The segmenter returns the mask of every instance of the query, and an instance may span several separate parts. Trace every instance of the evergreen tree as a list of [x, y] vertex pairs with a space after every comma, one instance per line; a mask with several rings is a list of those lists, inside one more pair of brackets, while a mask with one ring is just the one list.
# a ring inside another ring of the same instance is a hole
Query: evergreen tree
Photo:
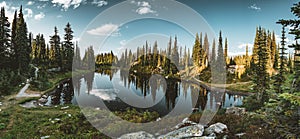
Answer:
[[215, 77], [217, 77], [216, 82], [219, 83], [225, 83], [225, 78], [224, 78], [226, 70], [226, 62], [224, 58], [224, 52], [222, 38], [222, 34], [220, 30], [219, 37], [218, 50], [216, 64], [215, 62], [216, 66], [214, 69], [214, 73], [215, 72], [217, 76]]
[[273, 67], [276, 71], [278, 69], [279, 65], [279, 44], [278, 46], [275, 50], [274, 61]]
[[257, 40], [255, 44], [257, 47], [257, 63], [255, 63], [254, 75], [253, 80], [254, 84], [254, 88], [253, 89], [257, 92], [256, 97], [257, 95], [257, 100], [261, 102], [261, 104], [262, 104], [268, 100], [268, 96], [267, 95], [266, 90], [269, 89], [269, 76], [267, 72], [267, 63], [269, 58], [268, 56], [267, 47], [267, 43], [266, 39], [267, 39], [266, 31], [260, 27], [259, 27], [257, 31]]
[[228, 41], [226, 37], [225, 39], [225, 45], [224, 56], [226, 63], [227, 65], [229, 61], [228, 60]]
[[156, 59], [160, 58], [159, 54], [158, 56], [158, 46], [157, 41], [155, 41], [153, 47], [153, 61], [152, 59], [153, 63], [152, 65], [154, 66], [158, 65], [159, 60], [157, 61]]
[[74, 57], [73, 62], [73, 67], [76, 69], [80, 69], [81, 67], [81, 62], [80, 49], [78, 45], [78, 41], [76, 44]]
[[6, 17], [5, 12], [5, 11], [4, 7], [1, 8], [0, 19], [0, 57], [1, 61], [0, 62], [0, 69], [3, 69], [9, 67], [11, 63], [8, 62], [12, 62], [14, 61], [11, 61], [10, 54], [11, 45], [10, 40], [10, 24], [8, 20], [8, 17]]
[[259, 48], [258, 43], [258, 38], [259, 40], [258, 32], [258, 28], [256, 28], [256, 33], [255, 37], [254, 44], [252, 52], [252, 56], [254, 63], [257, 63], [258, 59], [258, 46]]
[[272, 38], [270, 48], [271, 46], [270, 50], [271, 48], [271, 54], [270, 54], [273, 65], [274, 68], [274, 64], [276, 59], [275, 58], [277, 49], [276, 40], [275, 34], [273, 30], [272, 34]]
[[286, 51], [285, 44], [285, 38], [286, 40], [285, 33], [285, 26], [283, 26], [282, 29], [281, 45], [279, 56], [280, 54], [280, 65], [279, 72], [275, 77], [275, 82], [274, 84], [276, 93], [282, 93], [283, 91], [282, 86], [285, 80], [284, 74], [285, 74], [286, 63], [285, 61], [286, 57], [285, 54], [286, 56], [285, 49]]
[[18, 16], [17, 21], [15, 41], [15, 44], [17, 48], [17, 52], [16, 54], [18, 58], [18, 60], [16, 61], [18, 65], [18, 74], [24, 75], [28, 73], [29, 71], [30, 56], [31, 50], [29, 45], [28, 47], [28, 41], [27, 26], [23, 16], [22, 7], [21, 5], [21, 7]]
[[72, 40], [73, 40], [73, 31], [71, 27], [70, 23], [67, 23], [66, 27], [64, 29], [65, 33], [64, 37], [63, 50], [62, 48], [63, 60], [63, 70], [70, 70], [68, 71], [72, 70], [72, 64], [74, 53], [74, 48]]
[[45, 40], [42, 33], [41, 36], [39, 33], [39, 37], [36, 38], [39, 39], [38, 52], [39, 65], [40, 65], [44, 66], [46, 61], [46, 47]]
[[200, 39], [198, 33], [196, 35], [195, 42], [193, 48], [192, 56], [194, 65], [196, 66], [200, 66], [199, 60], [200, 56], [200, 50], [201, 48], [200, 43]]
[[167, 57], [170, 58], [171, 58], [172, 48], [172, 38], [170, 37], [168, 44], [167, 53]]
[[212, 47], [211, 62], [213, 66], [216, 60], [216, 43], [214, 38], [213, 42]]
[[17, 11], [15, 11], [13, 20], [12, 24], [11, 37], [11, 46], [12, 44], [11, 48], [12, 46], [11, 56], [14, 62], [11, 62], [12, 66], [12, 69], [17, 70], [19, 66], [18, 64], [19, 56], [18, 51], [18, 47], [16, 43], [17, 26], [17, 19], [18, 21], [17, 15]]
[[207, 33], [205, 33], [204, 42], [203, 46], [206, 54], [208, 56], [206, 57], [209, 61], [210, 57], [209, 48], [209, 43]]
[[175, 35], [174, 45], [172, 49], [172, 61], [178, 68], [179, 62], [179, 56], [177, 42], [177, 38]]
[[52, 58], [54, 66], [56, 66], [60, 68], [62, 68], [62, 55], [60, 43], [60, 38], [58, 34], [58, 31], [56, 27], [54, 27], [54, 35], [52, 36], [50, 36], [50, 43], [49, 41], [52, 51]]

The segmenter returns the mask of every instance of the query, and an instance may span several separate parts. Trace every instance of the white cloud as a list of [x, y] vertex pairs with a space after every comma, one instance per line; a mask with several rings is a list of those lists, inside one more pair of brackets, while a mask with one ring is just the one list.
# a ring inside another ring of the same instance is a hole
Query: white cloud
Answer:
[[44, 2], [50, 1], [48, 0], [38, 0]]
[[33, 1], [29, 1], [28, 0], [27, 5], [29, 5], [29, 6], [34, 4], [34, 2]]
[[120, 45], [123, 46], [125, 46], [127, 42], [126, 40], [122, 40], [121, 42], [120, 40]]
[[92, 4], [98, 6], [96, 7], [101, 7], [106, 5], [109, 3], [107, 1], [101, 0], [93, 0]]
[[141, 15], [152, 13], [153, 13], [153, 14], [157, 12], [153, 10], [152, 9], [150, 3], [145, 1], [140, 2], [136, 2], [133, 0], [129, 3], [134, 4], [138, 6], [138, 9], [136, 9], [136, 13], [140, 14]]
[[73, 6], [73, 9], [75, 9], [79, 7], [80, 5], [84, 0], [54, 0], [50, 1], [55, 5], [53, 6], [60, 6], [64, 9], [61, 9], [67, 11], [70, 6]]
[[58, 18], [62, 18], [64, 16], [60, 15], [55, 16]]
[[137, 2], [138, 7], [139, 6], [146, 7], [150, 7], [152, 6], [148, 3], [150, 2], [146, 2], [145, 1], [141, 2]]
[[45, 16], [46, 15], [42, 12], [40, 12], [40, 13], [34, 16], [35, 21], [36, 20], [40, 20], [44, 18]]
[[139, 14], [142, 15], [152, 13], [156, 13], [156, 11], [154, 11], [149, 7], [140, 7], [135, 11]]
[[119, 30], [119, 26], [114, 24], [105, 24], [97, 28], [93, 29], [92, 29], [86, 32], [92, 35], [103, 36], [116, 36], [120, 35]]
[[37, 8], [37, 9], [41, 9], [45, 8], [47, 4], [46, 3], [42, 5], [38, 5]]
[[27, 8], [26, 7], [24, 11], [25, 11], [24, 17], [27, 18], [31, 18], [33, 15], [33, 11], [31, 9]]
[[248, 8], [252, 9], [256, 11], [260, 11], [262, 9], [255, 4], [252, 5]]

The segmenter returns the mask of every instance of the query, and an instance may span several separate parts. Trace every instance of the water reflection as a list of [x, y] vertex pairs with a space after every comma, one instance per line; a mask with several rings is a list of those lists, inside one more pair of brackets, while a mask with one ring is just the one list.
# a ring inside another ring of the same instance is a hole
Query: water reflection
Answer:
[[[77, 104], [77, 100], [82, 104], [95, 107], [100, 107], [99, 102], [102, 100], [109, 109], [114, 110], [126, 109], [127, 107], [142, 108], [141, 106], [152, 106], [146, 108], [151, 111], [156, 111], [163, 115], [167, 114], [179, 105], [180, 112], [189, 110], [200, 111], [207, 109], [215, 110], [222, 107], [229, 107], [235, 105], [241, 105], [243, 97], [241, 96], [227, 94], [223, 95], [217, 92], [211, 92], [206, 89], [201, 87], [198, 85], [165, 78], [160, 75], [142, 75], [136, 76], [131, 74], [127, 71], [121, 70], [122, 71], [103, 69], [99, 69], [96, 73], [92, 72], [79, 76], [74, 77], [61, 83], [57, 88], [50, 96], [50, 101], [49, 105], [70, 104]], [[76, 96], [76, 101], [74, 95], [74, 91]]]

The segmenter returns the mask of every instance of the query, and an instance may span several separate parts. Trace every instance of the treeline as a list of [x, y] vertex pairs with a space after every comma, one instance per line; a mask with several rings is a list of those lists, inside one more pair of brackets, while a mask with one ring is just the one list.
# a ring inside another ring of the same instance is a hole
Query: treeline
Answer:
[[[283, 138], [298, 138], [300, 133], [299, 128], [300, 125], [299, 120], [300, 94], [300, 45], [297, 43], [300, 38], [300, 30], [298, 26], [300, 23], [299, 17], [300, 1], [291, 8], [292, 13], [297, 17], [296, 19], [288, 20], [281, 19], [276, 23], [282, 26], [281, 38], [280, 45], [276, 46], [274, 34], [272, 36], [262, 27], [257, 28], [257, 31], [255, 39], [254, 52], [251, 60], [251, 64], [253, 76], [252, 80], [254, 84], [253, 89], [256, 94], [245, 99], [244, 104], [249, 111], [256, 111], [255, 117], [259, 117], [263, 123], [276, 137]], [[286, 37], [287, 33], [286, 29], [289, 25], [290, 28], [288, 33], [294, 36], [295, 42], [291, 45], [287, 46], [294, 50], [294, 57], [293, 59], [290, 53], [288, 57], [286, 52], [287, 48]], [[272, 77], [268, 72], [271, 67], [276, 71]]]
[[[58, 35], [58, 30], [55, 26], [53, 36], [50, 36], [50, 41], [46, 43], [44, 34], [38, 34], [34, 37], [32, 33], [28, 33], [27, 23], [25, 23], [22, 5], [19, 10], [15, 11], [12, 23], [8, 22], [8, 17], [6, 16], [4, 7], [1, 8], [0, 19], [0, 90], [0, 94], [9, 94], [14, 88], [30, 78], [41, 83], [47, 83], [48, 77], [48, 73], [51, 71], [67, 72], [73, 69], [92, 69], [95, 65], [95, 59], [93, 47], [88, 47], [82, 60], [78, 43], [75, 44], [73, 40], [74, 37], [72, 28], [69, 22], [64, 29], [64, 34], [62, 37]], [[33, 78], [35, 69], [34, 67], [39, 67], [39, 73], [37, 78]]]

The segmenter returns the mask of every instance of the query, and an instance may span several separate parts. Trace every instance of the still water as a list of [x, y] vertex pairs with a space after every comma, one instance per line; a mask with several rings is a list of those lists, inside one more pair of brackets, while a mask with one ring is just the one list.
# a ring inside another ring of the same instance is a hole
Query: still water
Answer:
[[105, 108], [114, 111], [122, 111], [128, 108], [134, 108], [138, 110], [144, 110], [155, 111], [162, 115], [166, 115], [170, 112], [181, 113], [192, 111], [202, 111], [205, 109], [210, 109], [215, 110], [222, 107], [223, 108], [242, 105], [243, 96], [236, 95], [232, 95], [225, 93], [215, 92], [211, 92], [203, 88], [198, 85], [181, 81], [166, 79], [159, 75], [147, 76], [146, 75], [138, 76], [130, 75], [127, 71], [113, 70], [99, 70], [98, 72], [85, 74], [85, 75], [75, 77], [71, 80], [67, 81], [63, 84], [59, 85], [55, 91], [49, 95], [47, 105], [71, 104], [98, 108]]

